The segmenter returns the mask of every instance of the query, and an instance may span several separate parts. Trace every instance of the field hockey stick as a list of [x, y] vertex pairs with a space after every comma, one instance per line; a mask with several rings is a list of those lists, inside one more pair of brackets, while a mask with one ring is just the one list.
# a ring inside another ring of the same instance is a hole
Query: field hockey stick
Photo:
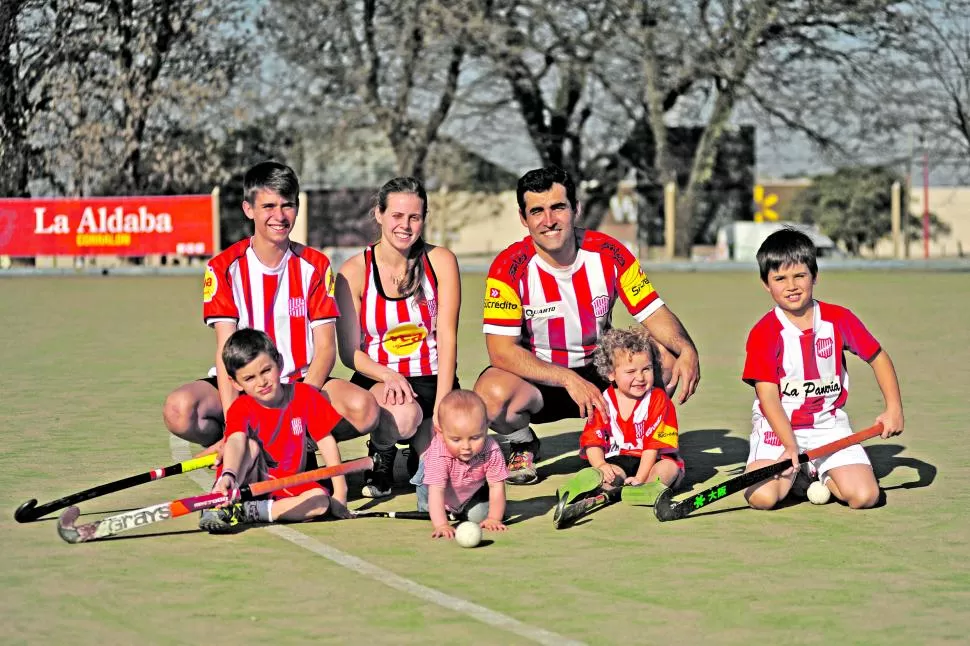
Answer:
[[[234, 501], [228, 494], [210, 493], [159, 504], [105, 518], [80, 526], [74, 526], [80, 513], [78, 507], [72, 506], [65, 510], [60, 517], [57, 530], [61, 538], [69, 543], [80, 543], [103, 538], [158, 522], [226, 504]], [[240, 500], [246, 500], [289, 487], [374, 468], [372, 458], [364, 457], [331, 467], [325, 467], [282, 478], [253, 483], [240, 488]]]
[[29, 500], [20, 505], [14, 513], [14, 519], [21, 523], [32, 522], [47, 514], [84, 501], [171, 476], [189, 472], [194, 470], [211, 466], [215, 463], [217, 455], [213, 453], [200, 457], [190, 459], [180, 463], [156, 469], [84, 490], [38, 506], [36, 498]]
[[[654, 512], [659, 521], [677, 520], [685, 517], [691, 513], [727, 496], [747, 488], [791, 468], [791, 460], [785, 460], [735, 477], [697, 493], [681, 501], [672, 501], [672, 489], [665, 489], [654, 503]], [[821, 446], [798, 455], [799, 464], [831, 454], [879, 435], [884, 431], [881, 422], [873, 426], [836, 441]]]
[[564, 506], [561, 509], [557, 508], [554, 513], [554, 525], [556, 529], [562, 529], [568, 526], [578, 518], [597, 509], [610, 505], [620, 499], [622, 487], [618, 487], [607, 492], [602, 492], [598, 494]]
[[371, 517], [390, 518], [410, 520], [419, 520], [430, 521], [430, 513], [418, 511], [389, 511], [385, 512], [379, 511], [354, 511], [352, 513], [354, 518], [366, 518]]

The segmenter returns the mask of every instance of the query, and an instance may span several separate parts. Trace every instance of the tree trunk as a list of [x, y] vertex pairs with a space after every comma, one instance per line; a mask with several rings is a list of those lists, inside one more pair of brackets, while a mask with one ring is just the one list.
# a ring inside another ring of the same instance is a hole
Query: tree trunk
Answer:
[[17, 37], [16, 20], [23, 2], [15, 0], [3, 0], [0, 4], [0, 25], [4, 26], [0, 31], [0, 196], [21, 197], [28, 197], [28, 145], [25, 139], [25, 116], [21, 109], [23, 105], [15, 62], [11, 58], [11, 52]]

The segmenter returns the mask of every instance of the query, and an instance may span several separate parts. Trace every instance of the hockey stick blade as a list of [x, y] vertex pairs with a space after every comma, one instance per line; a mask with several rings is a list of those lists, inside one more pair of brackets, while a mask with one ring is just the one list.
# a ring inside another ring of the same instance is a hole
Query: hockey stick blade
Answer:
[[618, 488], [608, 492], [604, 492], [594, 496], [569, 504], [564, 504], [564, 499], [559, 501], [554, 512], [554, 527], [557, 529], [562, 529], [567, 527], [580, 517], [602, 507], [608, 506], [618, 499], [620, 489]]
[[[662, 522], [681, 519], [693, 512], [727, 496], [740, 491], [787, 470], [792, 464], [788, 461], [782, 461], [740, 475], [701, 491], [681, 501], [673, 501], [671, 490], [667, 489], [659, 496], [654, 504], [655, 517]], [[882, 424], [877, 424], [864, 430], [800, 454], [798, 460], [800, 464], [834, 453], [846, 447], [854, 445], [881, 434], [883, 430]]]
[[[68, 543], [80, 543], [103, 538], [158, 522], [215, 507], [231, 502], [229, 496], [215, 492], [163, 503], [108, 517], [77, 527], [76, 522], [80, 513], [77, 507], [71, 506], [63, 512], [57, 525], [58, 535]], [[373, 458], [365, 457], [330, 467], [325, 467], [285, 477], [250, 484], [240, 489], [241, 499], [246, 500], [281, 489], [318, 480], [344, 475], [373, 468]]]
[[183, 462], [160, 468], [87, 489], [38, 506], [35, 498], [22, 503], [14, 513], [14, 517], [17, 522], [25, 523], [34, 521], [50, 513], [91, 499], [164, 478], [211, 466], [215, 463], [217, 455], [214, 453], [204, 456], [187, 460]]

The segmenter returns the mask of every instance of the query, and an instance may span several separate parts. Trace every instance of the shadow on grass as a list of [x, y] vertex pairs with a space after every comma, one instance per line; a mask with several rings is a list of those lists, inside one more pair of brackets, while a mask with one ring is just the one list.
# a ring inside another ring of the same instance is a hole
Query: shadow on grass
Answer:
[[897, 489], [909, 489], [927, 487], [934, 481], [937, 473], [937, 468], [933, 465], [915, 458], [898, 456], [906, 447], [895, 444], [874, 444], [866, 447], [876, 478], [880, 480], [886, 477], [899, 467], [909, 467], [916, 471], [918, 480], [881, 488], [885, 491]]
[[696, 484], [704, 483], [718, 476], [720, 467], [737, 465], [736, 469], [721, 471], [722, 476], [732, 476], [742, 472], [749, 452], [749, 443], [746, 439], [730, 436], [729, 429], [699, 429], [685, 432], [679, 436], [680, 452], [686, 464], [686, 475], [678, 490], [690, 489]]
[[505, 525], [510, 525], [523, 522], [528, 519], [546, 515], [556, 505], [556, 497], [553, 495], [547, 495], [524, 500], [511, 500], [507, 501]]

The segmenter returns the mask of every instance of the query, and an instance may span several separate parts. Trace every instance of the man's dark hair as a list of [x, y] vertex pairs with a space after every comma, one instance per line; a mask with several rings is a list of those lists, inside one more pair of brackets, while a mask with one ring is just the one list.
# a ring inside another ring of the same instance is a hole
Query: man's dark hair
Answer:
[[276, 363], [282, 367], [282, 358], [271, 338], [264, 332], [250, 328], [244, 328], [236, 331], [227, 340], [222, 353], [223, 362], [230, 377], [234, 380], [238, 371], [256, 359], [259, 354], [265, 353], [273, 359]]
[[295, 172], [287, 165], [273, 161], [265, 161], [255, 165], [247, 171], [244, 177], [243, 196], [245, 201], [253, 205], [258, 190], [273, 190], [286, 199], [296, 201], [299, 195], [299, 181]]
[[567, 172], [555, 165], [529, 171], [519, 178], [517, 185], [517, 200], [520, 211], [525, 212], [525, 201], [524, 196], [526, 192], [543, 193], [551, 190], [554, 184], [560, 184], [564, 186], [569, 204], [575, 211], [576, 207], [576, 186], [572, 179]]
[[802, 232], [795, 229], [786, 227], [770, 234], [762, 243], [757, 253], [757, 259], [762, 281], [766, 283], [769, 272], [778, 270], [784, 266], [802, 264], [807, 266], [813, 278], [817, 276], [818, 270], [816, 256], [816, 246], [809, 236]]

